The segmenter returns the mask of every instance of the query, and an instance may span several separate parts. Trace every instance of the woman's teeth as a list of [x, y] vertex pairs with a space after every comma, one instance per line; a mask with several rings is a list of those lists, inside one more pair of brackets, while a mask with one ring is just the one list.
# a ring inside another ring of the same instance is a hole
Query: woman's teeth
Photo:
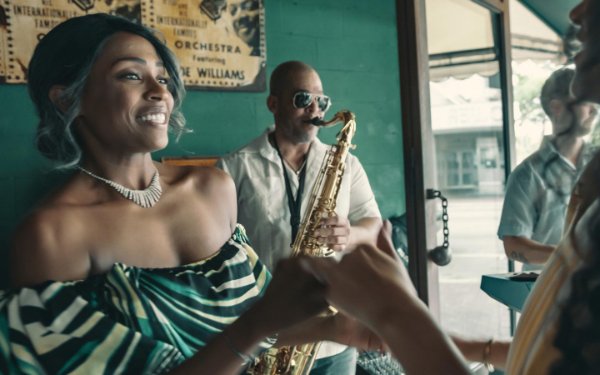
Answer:
[[158, 113], [156, 114], [152, 114], [144, 115], [139, 117], [139, 120], [143, 122], [148, 122], [160, 124], [164, 124], [166, 121], [166, 114], [162, 113]]

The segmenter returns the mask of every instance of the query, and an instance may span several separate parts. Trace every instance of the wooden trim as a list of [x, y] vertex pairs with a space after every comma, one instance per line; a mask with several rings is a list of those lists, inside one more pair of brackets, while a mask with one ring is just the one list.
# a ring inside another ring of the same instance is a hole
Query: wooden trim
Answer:
[[217, 161], [220, 157], [212, 156], [204, 156], [182, 157], [174, 157], [166, 156], [161, 158], [161, 162], [167, 165], [182, 166], [201, 166], [205, 167], [210, 166], [214, 166]]
[[[406, 209], [408, 232], [409, 272], [421, 299], [428, 304], [433, 314], [439, 317], [439, 292], [438, 269], [428, 258], [428, 249], [435, 247], [437, 239], [434, 229], [428, 231], [427, 228], [436, 228], [435, 207], [437, 200], [429, 201], [425, 200], [425, 189], [436, 188], [436, 167], [434, 163], [434, 148], [431, 124], [429, 87], [429, 62], [426, 27], [425, 0], [396, 0], [398, 43], [405, 175]], [[502, 91], [505, 150], [505, 167], [508, 172], [514, 164], [513, 149], [514, 143], [512, 90], [511, 51], [508, 5], [508, 0], [471, 0], [490, 10], [497, 21], [493, 25], [497, 34], [495, 42], [500, 52], [499, 62], [500, 66]]]
[[510, 23], [510, 15], [507, 3], [499, 17], [500, 22], [503, 32], [499, 37], [499, 47], [501, 52], [500, 59], [501, 83], [503, 107], [503, 131], [505, 150], [504, 149], [505, 161], [505, 182], [516, 163], [515, 151], [514, 114], [512, 76], [512, 49]]

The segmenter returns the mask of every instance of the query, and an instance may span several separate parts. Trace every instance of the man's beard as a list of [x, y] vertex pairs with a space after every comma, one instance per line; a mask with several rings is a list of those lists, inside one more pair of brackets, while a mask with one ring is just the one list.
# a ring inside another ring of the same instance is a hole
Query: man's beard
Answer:
[[288, 138], [292, 143], [299, 144], [304, 143], [308, 143], [312, 141], [312, 135], [309, 133], [301, 130], [297, 128], [292, 128], [288, 133], [287, 131]]

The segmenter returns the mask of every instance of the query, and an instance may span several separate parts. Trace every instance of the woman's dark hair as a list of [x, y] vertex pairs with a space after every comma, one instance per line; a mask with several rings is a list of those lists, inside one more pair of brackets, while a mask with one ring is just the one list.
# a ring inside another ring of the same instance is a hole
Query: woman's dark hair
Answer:
[[559, 321], [559, 328], [554, 343], [561, 353], [561, 358], [554, 363], [550, 371], [551, 375], [574, 374], [582, 375], [591, 374], [600, 374], [600, 263], [594, 261], [593, 265], [589, 263], [572, 275], [572, 291], [561, 313]]
[[[170, 129], [178, 136], [187, 131], [185, 127], [185, 120], [180, 110], [181, 103], [185, 94], [184, 86], [180, 75], [178, 62], [173, 54], [155, 34], [152, 30], [142, 25], [136, 24], [124, 18], [100, 13], [69, 19], [52, 29], [38, 44], [31, 59], [28, 69], [28, 86], [30, 96], [35, 106], [40, 120], [36, 136], [36, 144], [39, 151], [48, 158], [56, 162], [58, 168], [69, 168], [78, 164], [81, 158], [82, 150], [72, 126], [80, 111], [80, 98], [94, 63], [100, 54], [108, 38], [118, 32], [125, 32], [141, 36], [151, 43], [162, 60], [170, 78], [169, 90], [174, 99], [174, 107], [170, 119]], [[59, 102], [69, 105], [63, 112], [49, 99], [50, 89], [57, 84], [65, 87]]]
[[[570, 290], [567, 298], [561, 307], [561, 311], [559, 316], [557, 333], [553, 344], [560, 351], [561, 356], [553, 365], [550, 370], [550, 375], [575, 374], [581, 375], [594, 374], [600, 374], [600, 219], [596, 217], [584, 229], [587, 242], [591, 244], [590, 248], [583, 254], [584, 258], [583, 265], [570, 278]], [[593, 210], [590, 214], [597, 215], [597, 210]]]

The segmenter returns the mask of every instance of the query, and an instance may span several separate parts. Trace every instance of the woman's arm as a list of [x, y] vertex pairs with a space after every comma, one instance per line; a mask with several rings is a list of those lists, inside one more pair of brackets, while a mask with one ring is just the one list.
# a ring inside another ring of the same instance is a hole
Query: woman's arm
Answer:
[[388, 346], [393, 354], [402, 365], [407, 374], [456, 374], [465, 375], [469, 373], [466, 365], [459, 351], [450, 339], [433, 319], [426, 307], [421, 301], [411, 297], [412, 301], [407, 303], [403, 307], [399, 302], [394, 308], [390, 308], [386, 313], [381, 315], [382, 319], [372, 319], [372, 326]]
[[[327, 304], [324, 298], [325, 287], [301, 266], [295, 259], [286, 259], [279, 262], [272, 279], [263, 297], [259, 300], [248, 310], [191, 358], [170, 373], [175, 374], [184, 374], [195, 373], [220, 375], [238, 373], [244, 364], [245, 360], [255, 355], [258, 349], [258, 344], [264, 339], [313, 317], [319, 313], [325, 311]], [[295, 343], [303, 342], [301, 337], [297, 337]]]
[[465, 358], [470, 361], [491, 364], [494, 368], [501, 369], [505, 368], [511, 341], [503, 340], [494, 340], [490, 339], [486, 340], [467, 339], [453, 335], [451, 335], [452, 340], [459, 349]]
[[201, 374], [227, 375], [238, 374], [256, 352], [259, 344], [263, 339], [273, 333], [260, 322], [265, 321], [259, 317], [259, 311], [251, 308], [247, 313], [243, 315], [212, 340], [191, 358], [169, 373], [172, 375], [185, 375], [194, 373]]
[[339, 312], [332, 315], [319, 315], [279, 332], [277, 346], [292, 346], [306, 343], [322, 341], [333, 341], [364, 350], [382, 350], [384, 345], [380, 338], [364, 325], [355, 319], [350, 317], [343, 313]]

